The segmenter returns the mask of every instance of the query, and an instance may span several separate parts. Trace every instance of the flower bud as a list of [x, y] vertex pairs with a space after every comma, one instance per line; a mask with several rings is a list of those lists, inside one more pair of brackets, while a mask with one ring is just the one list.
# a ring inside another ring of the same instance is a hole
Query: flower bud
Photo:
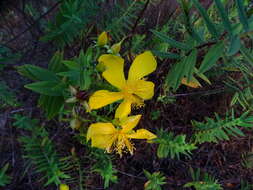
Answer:
[[107, 44], [108, 42], [109, 41], [107, 31], [106, 33], [105, 31], [101, 33], [98, 37], [98, 38], [97, 42], [98, 46], [103, 46]]
[[79, 119], [75, 118], [76, 119], [72, 119], [70, 122], [70, 125], [72, 129], [74, 129], [78, 130], [80, 127], [82, 123]]
[[120, 52], [121, 46], [121, 42], [114, 44], [111, 48], [112, 53], [114, 54], [118, 54]]
[[70, 189], [68, 185], [64, 184], [60, 184], [59, 190], [69, 190]]

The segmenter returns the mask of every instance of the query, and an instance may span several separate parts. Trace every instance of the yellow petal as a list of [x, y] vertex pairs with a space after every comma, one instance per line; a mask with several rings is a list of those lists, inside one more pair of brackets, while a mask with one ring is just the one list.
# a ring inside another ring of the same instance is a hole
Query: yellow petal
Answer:
[[197, 88], [201, 87], [201, 85], [196, 78], [194, 78], [189, 82], [188, 83], [187, 78], [182, 78], [181, 83], [189, 87], [193, 88]]
[[91, 138], [91, 146], [94, 147], [102, 149], [106, 149], [109, 154], [113, 141], [112, 140], [114, 139], [114, 135], [97, 135]]
[[113, 127], [112, 123], [94, 123], [96, 124], [91, 124], [88, 129], [87, 134], [87, 141], [94, 137], [94, 136], [101, 135], [110, 135], [116, 132], [116, 130], [114, 126]]
[[98, 37], [97, 43], [99, 46], [103, 46], [107, 44], [108, 42], [108, 38], [107, 31], [106, 33], [105, 31], [101, 33]]
[[105, 90], [98, 90], [100, 91], [96, 91], [89, 99], [89, 106], [91, 110], [93, 109], [97, 109], [105, 106], [119, 100], [123, 98], [123, 97], [122, 93], [118, 92], [112, 92]]
[[138, 80], [151, 73], [156, 69], [157, 63], [154, 56], [153, 55], [150, 51], [147, 51], [137, 56], [133, 62], [130, 68], [128, 76], [128, 80], [131, 81]]
[[133, 90], [134, 92], [133, 93], [138, 96], [145, 100], [150, 99], [153, 97], [154, 93], [154, 86], [155, 86], [153, 82], [141, 80], [136, 80], [138, 81], [134, 81]]
[[104, 65], [105, 66], [105, 70], [102, 74], [105, 79], [111, 84], [116, 87], [120, 89], [126, 84], [126, 82], [124, 74], [124, 59], [121, 58], [121, 57], [109, 54], [105, 54], [101, 56], [100, 56], [98, 61]]
[[87, 141], [91, 139], [91, 146], [103, 149], [107, 149], [109, 150], [113, 142], [113, 141], [115, 134], [117, 131], [114, 126], [110, 123], [94, 123], [96, 124], [91, 124], [88, 130], [86, 140], [87, 138]]
[[145, 139], [150, 140], [155, 138], [158, 137], [154, 134], [145, 129], [141, 129], [137, 130], [135, 133], [131, 134], [128, 134], [127, 137], [133, 139]]
[[131, 112], [131, 106], [132, 102], [128, 100], [124, 100], [118, 107], [116, 110], [115, 114], [115, 118], [123, 118], [128, 116]]
[[122, 128], [122, 132], [126, 133], [132, 130], [139, 122], [139, 119], [140, 121], [142, 115], [134, 115], [136, 116], [132, 116], [125, 118], [124, 118], [120, 120]]

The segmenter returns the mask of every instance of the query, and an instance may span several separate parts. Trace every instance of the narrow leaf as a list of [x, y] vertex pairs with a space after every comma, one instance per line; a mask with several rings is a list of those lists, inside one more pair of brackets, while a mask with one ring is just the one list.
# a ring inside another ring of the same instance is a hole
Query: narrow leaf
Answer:
[[25, 85], [25, 87], [31, 90], [40, 94], [51, 96], [62, 96], [63, 91], [64, 87], [64, 84], [58, 82], [50, 81], [40, 81], [42, 82], [37, 82]]
[[236, 36], [233, 36], [231, 40], [229, 48], [227, 53], [229, 57], [230, 56], [231, 56], [235, 54], [239, 51], [241, 46], [241, 42], [240, 37]]
[[230, 36], [234, 35], [232, 33], [232, 27], [228, 17], [227, 11], [225, 9], [221, 1], [222, 0], [215, 0], [215, 3], [219, 12], [220, 16], [221, 17], [224, 28], [226, 29]]
[[249, 24], [247, 19], [246, 12], [245, 13], [243, 2], [245, 1], [241, 0], [234, 0], [236, 1], [237, 9], [240, 21], [241, 22], [243, 26], [245, 31], [248, 31], [249, 29]]
[[218, 43], [211, 48], [205, 56], [203, 61], [199, 69], [199, 72], [202, 73], [206, 72], [207, 71], [212, 68], [221, 56], [223, 52], [224, 46], [223, 42], [219, 42], [221, 43]]
[[214, 23], [211, 21], [207, 13], [207, 10], [202, 6], [198, 0], [192, 0], [192, 2], [196, 8], [197, 8], [204, 20], [209, 31], [212, 35], [214, 38], [218, 39], [219, 34], [218, 33]]
[[179, 42], [175, 40], [160, 32], [153, 30], [151, 30], [152, 33], [160, 39], [160, 40], [169, 44], [173, 47], [184, 50], [189, 50], [192, 48], [188, 45], [184, 43], [180, 42]]
[[51, 81], [58, 81], [59, 79], [52, 71], [36, 66], [28, 64], [27, 64], [25, 65], [24, 65], [17, 67], [18, 72], [22, 75], [32, 80], [37, 81], [46, 81], [44, 80]]

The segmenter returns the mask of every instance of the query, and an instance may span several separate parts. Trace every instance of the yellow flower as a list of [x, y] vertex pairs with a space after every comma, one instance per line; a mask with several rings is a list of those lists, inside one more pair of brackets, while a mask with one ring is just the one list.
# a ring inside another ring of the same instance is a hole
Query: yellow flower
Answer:
[[140, 106], [144, 105], [144, 101], [152, 98], [154, 94], [154, 83], [149, 81], [144, 80], [143, 77], [151, 73], [156, 69], [157, 63], [154, 57], [150, 51], [147, 51], [137, 56], [130, 67], [127, 81], [125, 78], [123, 68], [124, 70], [124, 60], [120, 57], [113, 55], [109, 54], [105, 54], [99, 57], [99, 62], [105, 66], [105, 70], [102, 75], [109, 83], [117, 88], [120, 92], [111, 92], [107, 90], [100, 90], [95, 92], [89, 99], [89, 105], [91, 110], [100, 108], [117, 101], [123, 99], [122, 103], [120, 104], [115, 113], [115, 118], [122, 118], [127, 116], [131, 113], [131, 105]]
[[60, 184], [59, 190], [69, 190], [69, 186], [65, 184]]
[[139, 121], [141, 117], [141, 115], [135, 115], [137, 116], [132, 116], [124, 118], [125, 119], [120, 120], [120, 127], [115, 128], [115, 126], [111, 123], [99, 123], [91, 124], [88, 129], [87, 136], [87, 140], [88, 142], [91, 138], [91, 146], [99, 148], [104, 149], [109, 153], [113, 151], [111, 150], [116, 150], [117, 154], [118, 153], [121, 157], [122, 155], [123, 150], [127, 149], [132, 155], [133, 153], [134, 147], [132, 143], [131, 144], [130, 139], [145, 139], [150, 140], [156, 138], [156, 137], [157, 136], [145, 129], [140, 129], [136, 131], [132, 129], [135, 128]]
[[98, 37], [98, 38], [97, 42], [98, 46], [103, 46], [107, 44], [108, 42], [108, 36], [107, 31], [106, 33], [105, 31], [101, 33]]

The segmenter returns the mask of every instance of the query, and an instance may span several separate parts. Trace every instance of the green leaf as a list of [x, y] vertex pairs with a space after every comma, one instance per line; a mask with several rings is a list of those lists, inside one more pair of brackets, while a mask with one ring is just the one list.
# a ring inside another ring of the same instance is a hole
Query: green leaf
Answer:
[[0, 187], [3, 187], [7, 185], [8, 183], [9, 185], [11, 181], [11, 177], [6, 174], [7, 171], [9, 167], [9, 164], [8, 163], [4, 165], [3, 168], [0, 168]]
[[240, 21], [241, 22], [243, 26], [245, 31], [248, 31], [249, 29], [249, 24], [247, 18], [246, 13], [244, 9], [245, 9], [244, 7], [244, 3], [243, 5], [244, 1], [242, 0], [236, 0], [236, 5], [238, 6], [236, 6], [238, 13]]
[[19, 73], [24, 76], [32, 80], [37, 81], [59, 81], [59, 79], [54, 72], [51, 71], [40, 67], [28, 64], [25, 65], [17, 67]]
[[175, 158], [179, 159], [181, 154], [182, 155], [190, 156], [192, 150], [196, 149], [197, 148], [194, 144], [188, 143], [186, 141], [186, 137], [187, 136], [183, 135], [174, 136], [174, 134], [170, 132], [170, 133], [167, 132], [162, 129], [159, 131], [158, 132], [158, 137], [152, 141], [155, 143], [158, 143], [159, 145], [157, 151], [157, 156], [160, 158], [164, 158], [169, 157], [173, 159]]
[[62, 65], [63, 57], [63, 52], [56, 52], [50, 61], [48, 67], [49, 70], [54, 72], [55, 73], [60, 72], [65, 70], [65, 68], [63, 64]]
[[65, 86], [65, 84], [57, 82], [51, 81], [40, 81], [42, 82], [37, 82], [25, 85], [25, 87], [31, 90], [40, 94], [51, 96], [61, 96], [63, 95], [63, 91]]
[[176, 89], [177, 90], [181, 83], [182, 78], [187, 77], [187, 79], [189, 82], [192, 78], [196, 62], [197, 52], [197, 51], [195, 48], [191, 53], [191, 54], [186, 57], [185, 57], [178, 63], [174, 65], [168, 74], [166, 78], [166, 83], [170, 89], [171, 86], [175, 92]]
[[0, 108], [3, 108], [7, 106], [11, 106], [14, 107], [19, 106], [19, 104], [17, 100], [16, 96], [9, 86], [3, 81], [0, 81]]
[[16, 121], [13, 123], [13, 127], [14, 126], [20, 129], [29, 130], [33, 130], [33, 129], [35, 125], [38, 125], [39, 121], [35, 119], [32, 119], [29, 117], [18, 114], [15, 114], [13, 118]]
[[160, 39], [160, 40], [169, 44], [173, 47], [184, 50], [187, 50], [185, 51], [192, 49], [190, 48], [193, 48], [188, 45], [184, 43], [180, 42], [179, 42], [175, 40], [160, 32], [153, 30], [151, 30], [152, 33]]
[[243, 46], [241, 46], [240, 51], [244, 57], [249, 63], [253, 68], [253, 53], [248, 49]]
[[46, 113], [47, 118], [50, 119], [51, 119], [57, 115], [64, 104], [64, 97], [62, 96], [51, 96], [41, 95], [39, 101], [39, 105]]
[[230, 56], [231, 56], [235, 54], [239, 51], [241, 46], [241, 42], [240, 37], [236, 36], [233, 36], [231, 40], [229, 48], [227, 53], [229, 57]]
[[203, 61], [199, 69], [199, 72], [202, 73], [206, 72], [207, 71], [213, 67], [216, 63], [218, 60], [222, 55], [224, 49], [224, 45], [223, 42], [219, 42], [221, 43], [218, 43], [211, 48], [205, 56]]
[[192, 5], [190, 1], [184, 0], [179, 0], [178, 2], [182, 10], [184, 21], [186, 28], [191, 37], [199, 43], [201, 43], [203, 41], [200, 36], [195, 30], [194, 25], [191, 21], [191, 17], [192, 18], [190, 13], [191, 7]]
[[186, 72], [187, 82], [190, 82], [192, 80], [195, 66], [197, 58], [197, 51], [198, 50], [194, 49], [191, 54], [187, 57], [186, 61], [185, 65], [186, 63], [186, 67], [187, 73]]
[[206, 82], [211, 85], [211, 83], [209, 79], [202, 73], [201, 74], [195, 66], [194, 71], [194, 73], [200, 78]]
[[83, 90], [87, 90], [91, 84], [91, 78], [92, 70], [90, 65], [92, 57], [92, 49], [90, 48], [86, 51], [85, 55], [83, 51], [82, 50], [80, 54], [78, 59], [80, 66], [80, 89]]
[[234, 35], [232, 33], [232, 27], [228, 17], [227, 11], [225, 9], [221, 1], [222, 0], [215, 0], [215, 3], [217, 7], [222, 20], [223, 25], [225, 29], [226, 29], [230, 36]]
[[218, 33], [214, 23], [211, 21], [207, 13], [207, 9], [206, 11], [205, 8], [200, 4], [198, 0], [192, 0], [192, 2], [194, 5], [199, 11], [204, 20], [209, 31], [212, 35], [214, 38], [218, 39], [219, 35], [219, 33]]
[[63, 61], [63, 64], [70, 70], [79, 70], [80, 69], [80, 65], [75, 61], [65, 60], [67, 61]]

